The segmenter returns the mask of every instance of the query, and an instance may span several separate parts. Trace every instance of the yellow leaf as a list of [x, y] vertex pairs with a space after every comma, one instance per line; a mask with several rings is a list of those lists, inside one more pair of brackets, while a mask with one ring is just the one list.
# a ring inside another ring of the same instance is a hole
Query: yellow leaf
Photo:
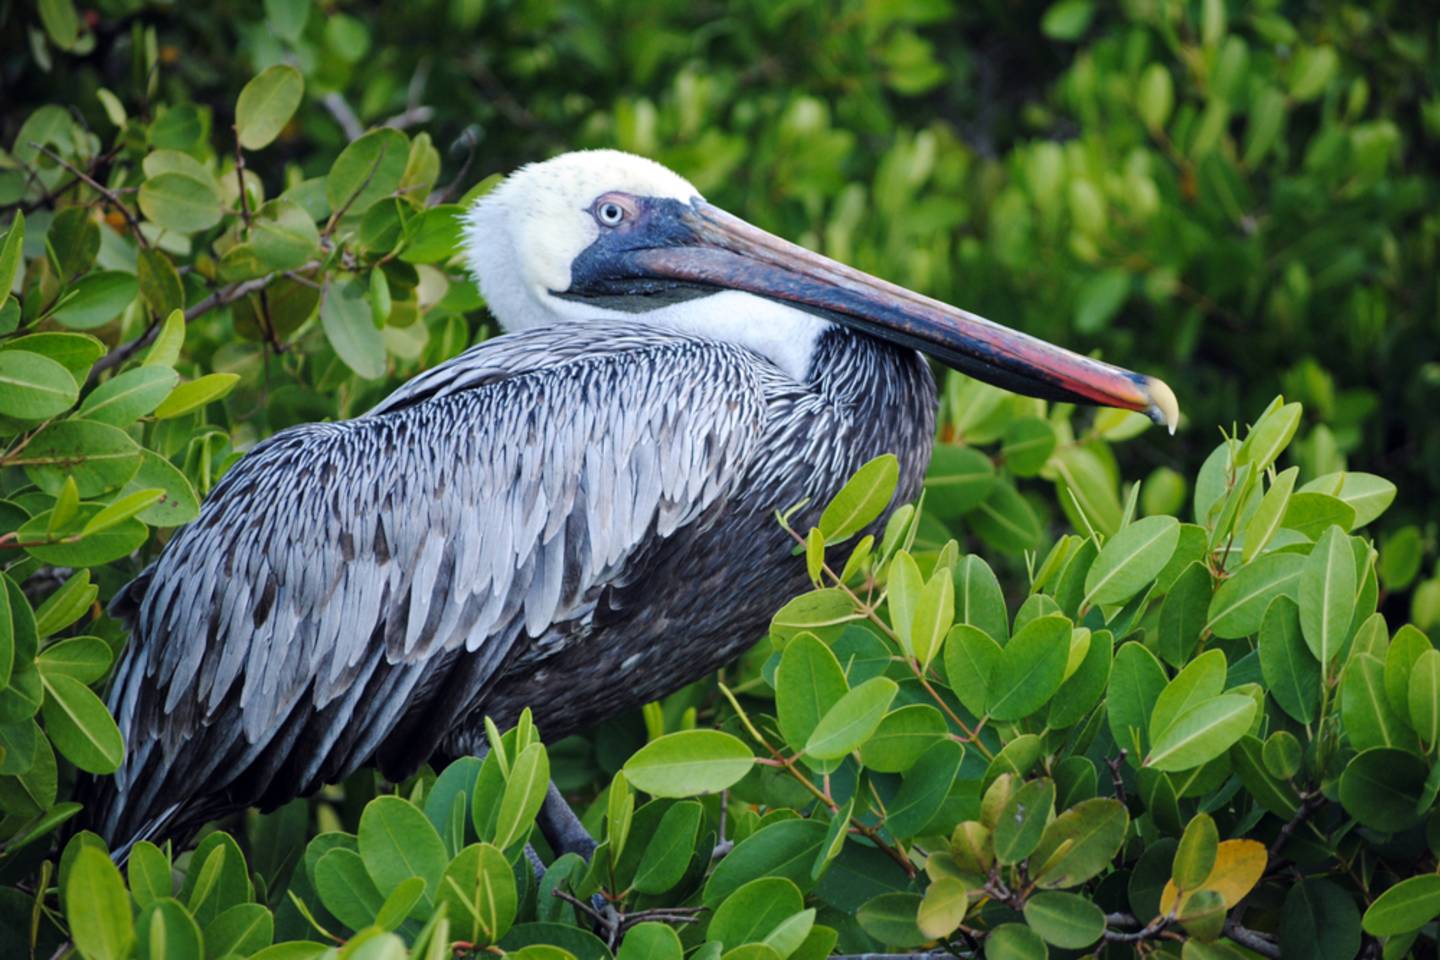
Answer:
[[[1232, 907], [1253, 888], [1263, 874], [1267, 861], [1267, 853], [1264, 845], [1255, 840], [1226, 840], [1218, 844], [1215, 863], [1205, 881], [1198, 889], [1212, 890], [1220, 894], [1227, 910]], [[1168, 881], [1162, 893], [1160, 908], [1162, 914], [1169, 914], [1175, 906], [1178, 892], [1173, 881]]]

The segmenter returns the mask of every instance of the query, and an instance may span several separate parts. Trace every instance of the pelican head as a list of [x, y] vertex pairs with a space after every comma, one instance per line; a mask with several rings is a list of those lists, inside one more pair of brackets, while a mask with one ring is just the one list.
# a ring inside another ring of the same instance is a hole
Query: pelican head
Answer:
[[919, 351], [967, 374], [1015, 392], [1055, 400], [1138, 410], [1174, 431], [1180, 411], [1173, 391], [1160, 380], [1097, 361], [846, 266], [763, 231], [706, 202], [688, 181], [654, 161], [613, 150], [576, 151], [521, 168], [476, 202], [467, 215], [466, 238], [470, 266], [492, 311], [507, 330], [601, 317], [648, 323], [737, 343], [764, 355], [799, 380], [808, 378], [816, 339], [836, 322]]

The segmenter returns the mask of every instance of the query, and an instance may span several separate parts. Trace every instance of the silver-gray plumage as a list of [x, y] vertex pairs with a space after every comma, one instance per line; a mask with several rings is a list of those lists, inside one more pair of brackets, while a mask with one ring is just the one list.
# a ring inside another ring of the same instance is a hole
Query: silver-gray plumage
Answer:
[[772, 513], [806, 498], [818, 506], [863, 462], [885, 451], [899, 453], [904, 468], [896, 502], [916, 495], [933, 431], [934, 389], [920, 356], [838, 327], [823, 335], [806, 382], [798, 382], [757, 354], [719, 341], [599, 321], [533, 329], [491, 340], [411, 380], [364, 417], [289, 429], [259, 445], [228, 472], [201, 510], [114, 604], [134, 630], [112, 686], [111, 703], [127, 742], [127, 758], [114, 780], [94, 783], [90, 822], [114, 843], [192, 829], [209, 817], [253, 803], [273, 805], [336, 780], [371, 760], [392, 776], [405, 775], [433, 754], [456, 755], [480, 747], [483, 714], [506, 723], [529, 704], [547, 737], [559, 736], [670, 691], [724, 664], [757, 638], [774, 607], [803, 583], [803, 565], [786, 550]]

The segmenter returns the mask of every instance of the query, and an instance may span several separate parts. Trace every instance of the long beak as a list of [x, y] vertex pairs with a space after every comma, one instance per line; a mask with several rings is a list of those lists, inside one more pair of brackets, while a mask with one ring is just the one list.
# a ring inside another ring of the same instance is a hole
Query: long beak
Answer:
[[1164, 382], [1089, 358], [846, 266], [755, 227], [698, 198], [688, 206], [681, 206], [678, 216], [683, 227], [664, 245], [629, 251], [632, 265], [652, 277], [704, 286], [742, 290], [799, 306], [885, 339], [915, 348], [969, 375], [1019, 393], [1054, 400], [1109, 406], [1142, 412], [1174, 432], [1180, 412], [1174, 393]]

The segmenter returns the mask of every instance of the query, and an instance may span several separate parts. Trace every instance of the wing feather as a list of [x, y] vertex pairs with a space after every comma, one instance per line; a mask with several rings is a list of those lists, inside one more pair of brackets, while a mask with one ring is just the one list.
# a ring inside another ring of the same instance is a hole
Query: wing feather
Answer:
[[[125, 597], [135, 636], [118, 670], [111, 701], [131, 748], [103, 828], [136, 836], [204, 771], [210, 792], [249, 801], [306, 791], [365, 762], [406, 719], [427, 710], [447, 725], [483, 699], [484, 685], [521, 636], [556, 644], [574, 632], [554, 628], [587, 621], [605, 585], [624, 579], [626, 562], [652, 538], [705, 518], [715, 502], [740, 482], [760, 440], [767, 409], [752, 355], [722, 344], [595, 323], [587, 329], [539, 329], [490, 341], [413, 380], [368, 415], [349, 422], [301, 426], [273, 437], [233, 466], [205, 503], [199, 520], [181, 531]], [[428, 705], [450, 676], [468, 684], [463, 696]], [[431, 747], [447, 731], [427, 732]]]

